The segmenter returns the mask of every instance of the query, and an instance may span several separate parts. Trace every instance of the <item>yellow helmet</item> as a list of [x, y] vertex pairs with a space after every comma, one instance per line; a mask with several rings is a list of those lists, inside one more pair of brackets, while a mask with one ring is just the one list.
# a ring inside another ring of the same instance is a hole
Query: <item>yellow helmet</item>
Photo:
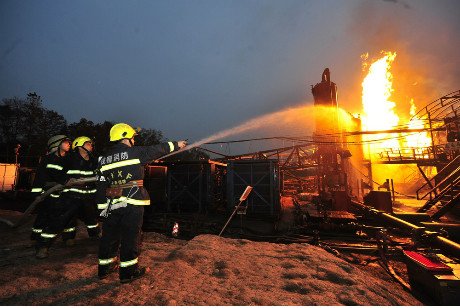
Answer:
[[83, 136], [79, 136], [81, 137], [77, 137], [72, 143], [72, 149], [76, 149], [74, 148], [82, 146], [87, 142], [89, 142], [93, 143], [93, 142], [89, 137]]
[[124, 123], [118, 123], [113, 126], [110, 131], [110, 141], [117, 141], [123, 139], [130, 139], [137, 134], [136, 130], [134, 129], [129, 125]]

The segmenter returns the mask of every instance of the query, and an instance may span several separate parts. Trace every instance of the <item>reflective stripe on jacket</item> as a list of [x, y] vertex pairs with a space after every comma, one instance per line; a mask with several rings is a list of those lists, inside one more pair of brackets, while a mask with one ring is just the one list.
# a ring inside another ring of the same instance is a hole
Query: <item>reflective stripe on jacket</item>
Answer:
[[[99, 157], [99, 169], [103, 175], [98, 176], [97, 189], [97, 198], [98, 208], [102, 209], [108, 205], [108, 201], [105, 195], [105, 190], [110, 184], [115, 185], [120, 185], [125, 184], [131, 181], [142, 180], [144, 177], [144, 166], [154, 160], [173, 151], [179, 150], [177, 142], [169, 142], [151, 146], [138, 146], [130, 147], [122, 143], [118, 143], [108, 150], [103, 156]], [[125, 201], [129, 204], [141, 206], [150, 204], [150, 198], [147, 191], [144, 187], [135, 187], [129, 188], [124, 188], [122, 192], [122, 197], [112, 201], [112, 203]]]
[[[95, 171], [97, 167], [97, 159], [90, 154], [88, 160], [85, 160], [80, 154], [77, 147], [77, 149], [70, 153], [65, 161], [66, 176], [69, 178], [86, 178], [91, 177], [95, 175]], [[83, 186], [70, 187], [63, 190], [63, 195], [66, 197], [81, 199], [95, 198], [96, 188], [96, 183], [88, 183]]]
[[[37, 169], [34, 181], [31, 192], [33, 193], [40, 194], [51, 187], [48, 183], [55, 183], [64, 184], [66, 180], [65, 167], [65, 157], [59, 157], [55, 152], [44, 156], [43, 156]], [[51, 197], [55, 198], [59, 196], [60, 192], [55, 192]]]

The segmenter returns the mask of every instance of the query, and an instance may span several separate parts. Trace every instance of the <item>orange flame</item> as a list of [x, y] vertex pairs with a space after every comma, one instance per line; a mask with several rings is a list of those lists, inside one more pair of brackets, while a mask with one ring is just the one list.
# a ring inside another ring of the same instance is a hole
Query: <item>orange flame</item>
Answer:
[[[415, 151], [421, 152], [420, 148], [427, 147], [431, 146], [431, 138], [429, 137], [427, 132], [420, 132], [422, 133], [417, 133], [409, 135], [405, 138], [405, 147], [411, 147], [416, 148]], [[415, 129], [424, 128], [424, 123], [422, 119], [417, 118], [413, 118], [408, 124], [409, 129]], [[411, 117], [414, 117], [416, 113], [416, 107], [412, 98], [410, 101], [411, 106], [410, 111]]]
[[[368, 72], [362, 83], [362, 103], [363, 107], [362, 122], [363, 130], [374, 131], [397, 129], [398, 125], [405, 124], [398, 128], [421, 129], [426, 127], [426, 119], [416, 117], [416, 108], [414, 100], [410, 100], [410, 112], [411, 120], [404, 123], [402, 119], [408, 118], [408, 114], [397, 114], [395, 108], [397, 103], [390, 99], [393, 92], [393, 77], [390, 70], [392, 64], [396, 57], [396, 52], [383, 52], [381, 58], [369, 64], [366, 62], [368, 55], [363, 55], [363, 70]], [[379, 159], [392, 161], [428, 158], [430, 152], [426, 148], [431, 146], [431, 140], [427, 132], [411, 133], [387, 133], [367, 135], [363, 135], [363, 141], [371, 141], [363, 149], [366, 156], [369, 160]], [[372, 174], [373, 180], [381, 183], [390, 177], [394, 179], [396, 183], [405, 183], [414, 178], [414, 169], [409, 165], [378, 165], [372, 164]], [[419, 173], [415, 168], [415, 174]]]
[[[390, 97], [393, 91], [392, 84], [392, 75], [390, 71], [391, 65], [397, 54], [390, 52], [385, 52], [383, 57], [371, 64], [367, 75], [362, 82], [363, 93], [362, 91], [363, 117], [363, 129], [367, 131], [380, 130], [387, 130], [392, 129], [397, 126], [399, 122], [399, 118], [394, 109], [397, 103], [390, 101]], [[372, 144], [364, 151], [369, 155], [380, 152], [384, 148], [395, 148], [399, 147], [399, 143], [397, 139], [392, 139], [390, 134], [380, 134], [378, 135], [364, 136], [363, 140], [378, 139], [382, 139], [382, 141], [376, 144]], [[367, 63], [364, 63], [364, 68], [368, 67]]]
[[[363, 115], [362, 119], [363, 129], [368, 131], [389, 130], [397, 128], [401, 118], [395, 112], [396, 103], [390, 100], [393, 91], [393, 77], [390, 70], [392, 64], [396, 57], [396, 52], [383, 52], [383, 57], [370, 64], [363, 62], [363, 69], [368, 69], [368, 73], [362, 83], [362, 93]], [[382, 153], [385, 150], [397, 151], [403, 149], [411, 148], [411, 152], [415, 154], [422, 154], [423, 148], [431, 146], [431, 140], [427, 132], [411, 133], [407, 135], [385, 134], [363, 136], [364, 141], [374, 139], [380, 141], [371, 144], [365, 148], [365, 152], [369, 158], [374, 154]], [[424, 121], [419, 118], [414, 118], [416, 112], [416, 108], [413, 98], [410, 102], [411, 105], [410, 114], [413, 119], [406, 124], [409, 129], [415, 129], [424, 128]], [[363, 61], [367, 60], [368, 54], [362, 55]]]

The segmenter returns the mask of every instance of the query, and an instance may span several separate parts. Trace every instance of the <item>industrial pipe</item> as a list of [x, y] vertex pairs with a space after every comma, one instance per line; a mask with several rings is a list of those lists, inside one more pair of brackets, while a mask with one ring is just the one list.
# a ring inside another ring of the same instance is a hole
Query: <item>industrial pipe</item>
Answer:
[[369, 214], [375, 216], [404, 229], [407, 229], [414, 232], [418, 237], [418, 238], [427, 240], [431, 243], [440, 248], [450, 253], [455, 257], [460, 258], [460, 244], [457, 243], [451, 240], [439, 235], [435, 232], [426, 230], [424, 227], [421, 227], [408, 222], [381, 211], [379, 211], [360, 202], [352, 200], [351, 203], [354, 207], [365, 211]]
[[421, 213], [401, 212], [394, 212], [393, 215], [394, 216], [407, 221], [414, 223], [431, 222], [431, 216], [426, 213]]
[[420, 227], [416, 225], [399, 218], [386, 213], [382, 211], [377, 210], [364, 204], [363, 203], [352, 200], [351, 203], [352, 205], [361, 210], [363, 210], [372, 215], [377, 216], [381, 218], [387, 222], [392, 224], [398, 227], [406, 229], [418, 231], [426, 229], [424, 227]]
[[460, 224], [450, 223], [427, 222], [420, 222], [420, 226], [421, 225], [426, 228], [431, 230], [438, 231], [442, 229], [455, 236], [460, 236]]
[[460, 244], [457, 243], [442, 236], [438, 235], [434, 237], [434, 242], [439, 248], [444, 249], [453, 255], [458, 258], [460, 258]]

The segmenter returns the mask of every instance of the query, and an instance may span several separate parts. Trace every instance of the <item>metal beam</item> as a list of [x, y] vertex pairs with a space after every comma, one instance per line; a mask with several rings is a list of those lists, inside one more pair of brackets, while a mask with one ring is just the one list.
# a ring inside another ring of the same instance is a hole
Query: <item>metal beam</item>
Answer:
[[446, 129], [443, 127], [440, 127], [436, 128], [431, 128], [433, 129], [427, 128], [411, 129], [407, 128], [403, 129], [392, 129], [388, 130], [370, 131], [359, 131], [345, 132], [346, 135], [356, 135], [377, 134], [389, 134], [408, 133], [412, 133], [430, 131], [443, 131]]

